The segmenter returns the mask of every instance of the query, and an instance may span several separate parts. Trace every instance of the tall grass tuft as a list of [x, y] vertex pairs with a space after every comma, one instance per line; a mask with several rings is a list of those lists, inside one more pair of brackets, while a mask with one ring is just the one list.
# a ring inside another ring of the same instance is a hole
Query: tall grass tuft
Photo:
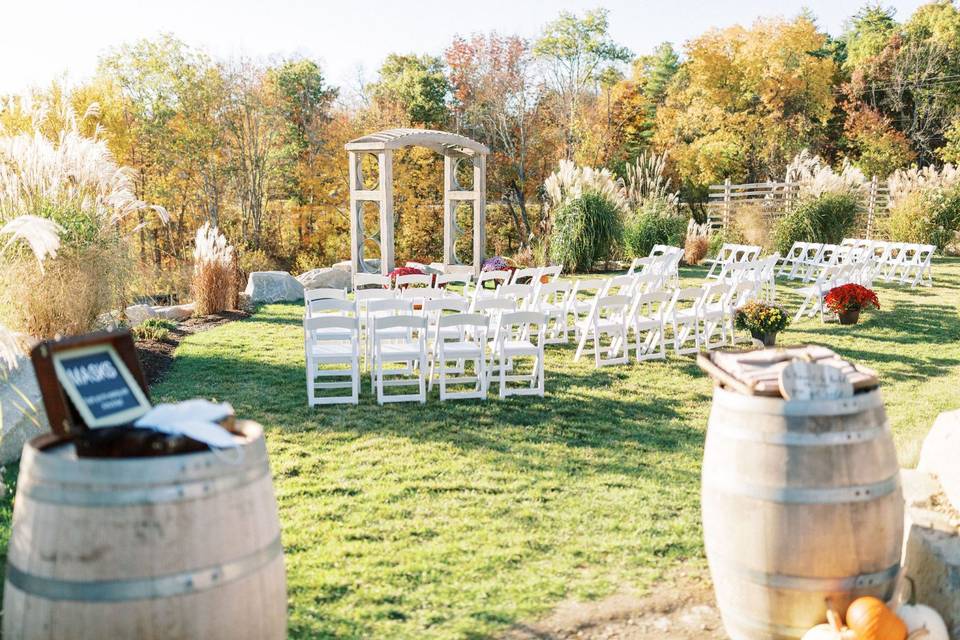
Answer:
[[122, 305], [126, 295], [125, 278], [128, 267], [125, 222], [135, 213], [151, 208], [166, 222], [166, 211], [143, 202], [134, 195], [133, 172], [117, 164], [104, 141], [81, 134], [75, 114], [66, 105], [54, 120], [61, 123], [60, 130], [50, 134], [47, 106], [35, 105], [32, 114], [32, 133], [15, 133], [0, 128], [0, 226], [11, 236], [0, 258], [0, 319], [12, 329], [39, 337], [50, 337], [87, 331], [95, 327], [101, 314]]
[[235, 308], [237, 303], [237, 267], [233, 248], [217, 228], [206, 223], [197, 230], [194, 254], [194, 272], [192, 284], [192, 292], [196, 307], [195, 314], [200, 315], [207, 315]]

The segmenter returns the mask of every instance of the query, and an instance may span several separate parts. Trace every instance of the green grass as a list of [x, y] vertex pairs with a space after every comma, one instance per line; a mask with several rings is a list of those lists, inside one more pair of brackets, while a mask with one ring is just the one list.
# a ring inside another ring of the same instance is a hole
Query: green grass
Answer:
[[[699, 518], [699, 469], [712, 385], [688, 357], [594, 370], [589, 358], [574, 364], [572, 345], [548, 349], [546, 397], [439, 402], [435, 390], [428, 403], [377, 407], [366, 380], [359, 407], [306, 408], [300, 305], [269, 305], [247, 319], [188, 337], [179, 349], [172, 370], [154, 391], [157, 400], [181, 400], [198, 396], [230, 401], [241, 415], [265, 424], [286, 550], [291, 638], [487, 638], [514, 622], [537, 617], [565, 598], [599, 598], [625, 584], [644, 589], [678, 564], [704, 569]], [[936, 288], [911, 290], [880, 284], [881, 311], [866, 314], [861, 325], [847, 328], [810, 319], [786, 330], [783, 343], [818, 342], [880, 371], [888, 413], [904, 464], [915, 462], [919, 442], [938, 412], [960, 407], [957, 389], [960, 378], [960, 259], [936, 263]], [[0, 506], [0, 537], [8, 532], [9, 502]], [[798, 301], [781, 286], [781, 299], [794, 311]], [[703, 277], [703, 269], [684, 270], [686, 278]]]

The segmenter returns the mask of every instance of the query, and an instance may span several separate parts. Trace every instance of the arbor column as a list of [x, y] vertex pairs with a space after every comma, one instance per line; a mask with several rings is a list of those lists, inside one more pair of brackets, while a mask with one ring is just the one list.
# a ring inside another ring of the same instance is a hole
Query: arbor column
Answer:
[[394, 206], [393, 195], [392, 150], [386, 150], [377, 154], [379, 170], [379, 198], [380, 209], [379, 213], [380, 229], [381, 272], [384, 276], [394, 269]]
[[473, 192], [474, 196], [473, 217], [473, 250], [474, 272], [475, 276], [479, 276], [484, 258], [485, 244], [485, 217], [486, 195], [486, 155], [477, 152], [473, 157]]

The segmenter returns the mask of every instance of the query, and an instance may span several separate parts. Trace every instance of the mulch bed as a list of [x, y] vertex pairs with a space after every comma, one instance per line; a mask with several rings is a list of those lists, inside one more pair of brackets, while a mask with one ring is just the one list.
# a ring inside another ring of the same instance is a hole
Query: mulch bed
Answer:
[[249, 317], [250, 313], [243, 311], [227, 311], [216, 314], [192, 318], [177, 324], [176, 328], [171, 330], [168, 338], [162, 341], [150, 340], [136, 341], [136, 351], [149, 386], [153, 385], [160, 380], [172, 364], [174, 352], [181, 341], [188, 336], [233, 321]]

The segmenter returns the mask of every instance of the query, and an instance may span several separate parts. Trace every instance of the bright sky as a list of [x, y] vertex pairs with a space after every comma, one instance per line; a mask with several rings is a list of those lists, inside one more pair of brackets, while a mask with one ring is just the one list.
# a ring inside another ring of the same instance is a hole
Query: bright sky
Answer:
[[[168, 32], [219, 57], [243, 54], [261, 59], [297, 53], [320, 60], [330, 83], [355, 88], [360, 72], [371, 79], [385, 56], [390, 52], [440, 54], [455, 34], [491, 31], [533, 37], [561, 10], [582, 11], [599, 6], [609, 8], [612, 36], [635, 53], [646, 53], [665, 39], [679, 44], [709, 28], [751, 23], [757, 16], [796, 15], [805, 5], [815, 14], [821, 26], [834, 35], [841, 32], [845, 20], [862, 6], [866, 0], [743, 0], [735, 2], [712, 0], [597, 0], [571, 1], [487, 0], [459, 2], [451, 0], [322, 0], [35, 0], [1, 0], [0, 5], [0, 94], [22, 91], [29, 86], [45, 85], [64, 73], [70, 82], [79, 82], [94, 72], [99, 54], [119, 44]], [[923, 2], [919, 0], [884, 0], [883, 4], [895, 7], [901, 21]]]

